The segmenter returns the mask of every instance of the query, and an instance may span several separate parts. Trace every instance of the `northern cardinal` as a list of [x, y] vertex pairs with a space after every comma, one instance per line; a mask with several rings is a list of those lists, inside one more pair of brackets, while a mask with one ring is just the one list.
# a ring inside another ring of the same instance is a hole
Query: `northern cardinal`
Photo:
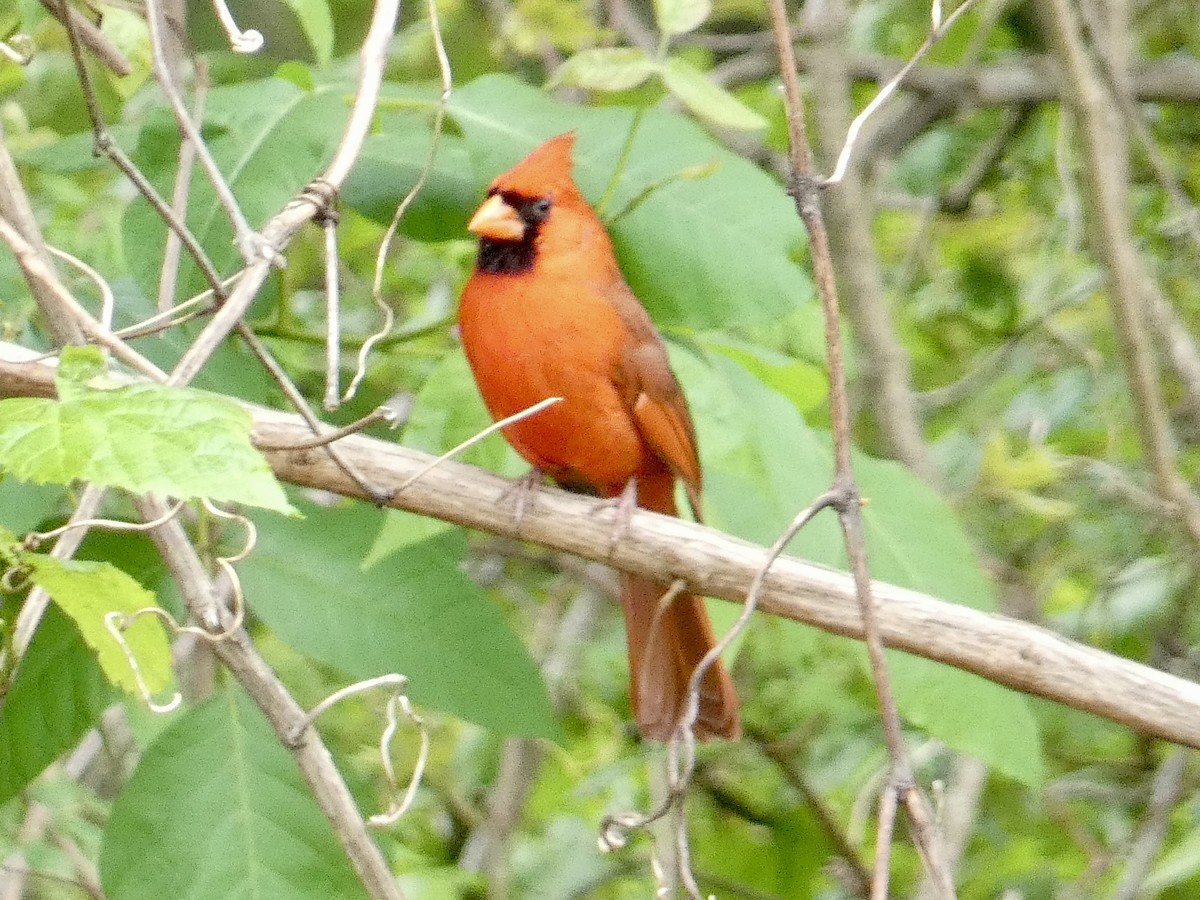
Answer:
[[[460, 328], [464, 350], [491, 416], [502, 420], [554, 395], [563, 401], [503, 429], [507, 439], [528, 462], [566, 487], [607, 498], [621, 497], [631, 482], [636, 485], [636, 503], [643, 508], [675, 517], [674, 480], [680, 478], [699, 521], [701, 478], [693, 422], [659, 333], [622, 275], [603, 223], [571, 178], [574, 132], [549, 139], [494, 182], [467, 228], [480, 237], [477, 261], [461, 297]], [[668, 741], [682, 712], [691, 673], [715, 641], [702, 598], [686, 592], [660, 607], [667, 585], [625, 573], [622, 588], [631, 678], [631, 701], [640, 731], [647, 738]], [[738, 738], [741, 730], [737, 698], [728, 672], [718, 659], [702, 679], [696, 737]]]

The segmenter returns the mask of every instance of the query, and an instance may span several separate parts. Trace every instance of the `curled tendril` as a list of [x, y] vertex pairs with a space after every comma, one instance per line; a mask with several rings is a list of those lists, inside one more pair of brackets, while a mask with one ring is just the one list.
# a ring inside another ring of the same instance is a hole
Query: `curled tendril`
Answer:
[[157, 703], [146, 682], [137, 658], [125, 637], [124, 633], [140, 615], [146, 612], [161, 613], [165, 611], [154, 609], [141, 610], [130, 617], [118, 611], [109, 611], [104, 618], [105, 626], [124, 654], [132, 671], [138, 690], [151, 712], [158, 714], [167, 714], [178, 708], [182, 701], [181, 693], [176, 691], [166, 703]]
[[29, 586], [28, 578], [29, 572], [27, 567], [19, 563], [11, 566], [0, 575], [0, 591], [12, 594], [19, 593]]
[[36, 45], [34, 41], [29, 35], [22, 33], [12, 35], [7, 41], [0, 41], [0, 55], [21, 66], [29, 65], [36, 51]]
[[236, 52], [248, 54], [256, 52], [262, 48], [264, 41], [262, 33], [254, 29], [242, 31], [237, 24], [224, 0], [213, 0], [214, 10], [224, 29], [230, 42], [231, 48]]
[[309, 711], [292, 731], [290, 738], [293, 743], [299, 743], [302, 735], [318, 717], [338, 703], [357, 694], [380, 687], [390, 686], [394, 689], [387, 706], [387, 723], [382, 733], [379, 746], [383, 768], [394, 795], [399, 792], [398, 781], [391, 758], [391, 746], [399, 728], [401, 714], [419, 731], [420, 747], [407, 788], [399, 799], [394, 799], [386, 811], [370, 817], [367, 823], [375, 827], [389, 826], [399, 820], [410, 808], [422, 779], [427, 762], [430, 744], [429, 735], [422, 719], [415, 711], [405, 691], [408, 681], [407, 677], [398, 673], [391, 673], [351, 684], [332, 693]]

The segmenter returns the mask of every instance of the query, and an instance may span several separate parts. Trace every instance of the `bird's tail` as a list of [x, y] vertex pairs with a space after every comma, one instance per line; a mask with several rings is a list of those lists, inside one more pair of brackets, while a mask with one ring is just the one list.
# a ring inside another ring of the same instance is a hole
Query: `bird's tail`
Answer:
[[[697, 665], [715, 643], [714, 632], [701, 596], [683, 592], [665, 604], [661, 603], [669, 586], [653, 580], [623, 573], [622, 598], [626, 623], [631, 681], [631, 700], [638, 727], [646, 738], [668, 741], [684, 708], [689, 682]], [[741, 733], [738, 700], [729, 673], [719, 658], [708, 669], [700, 684], [699, 712], [695, 725], [696, 738], [738, 738]], [[638, 506], [663, 514], [676, 515], [673, 474], [666, 472], [641, 477], [637, 486]]]

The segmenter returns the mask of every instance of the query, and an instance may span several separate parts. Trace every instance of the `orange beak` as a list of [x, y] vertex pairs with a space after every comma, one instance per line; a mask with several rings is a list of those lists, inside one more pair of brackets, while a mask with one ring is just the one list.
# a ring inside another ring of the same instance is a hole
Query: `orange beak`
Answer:
[[525, 235], [526, 224], [520, 217], [517, 211], [505, 201], [500, 194], [494, 194], [483, 203], [475, 213], [467, 226], [468, 230], [482, 237], [505, 241], [520, 241]]

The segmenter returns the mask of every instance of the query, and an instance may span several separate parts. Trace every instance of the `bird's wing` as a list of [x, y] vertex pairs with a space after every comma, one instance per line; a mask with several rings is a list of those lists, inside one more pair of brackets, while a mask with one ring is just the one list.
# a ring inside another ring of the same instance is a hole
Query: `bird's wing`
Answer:
[[700, 493], [702, 480], [694, 427], [684, 394], [672, 371], [665, 346], [644, 309], [630, 288], [623, 281], [609, 293], [627, 331], [628, 339], [613, 378], [630, 410], [639, 433], [654, 452], [683, 482], [696, 519], [701, 519]]

